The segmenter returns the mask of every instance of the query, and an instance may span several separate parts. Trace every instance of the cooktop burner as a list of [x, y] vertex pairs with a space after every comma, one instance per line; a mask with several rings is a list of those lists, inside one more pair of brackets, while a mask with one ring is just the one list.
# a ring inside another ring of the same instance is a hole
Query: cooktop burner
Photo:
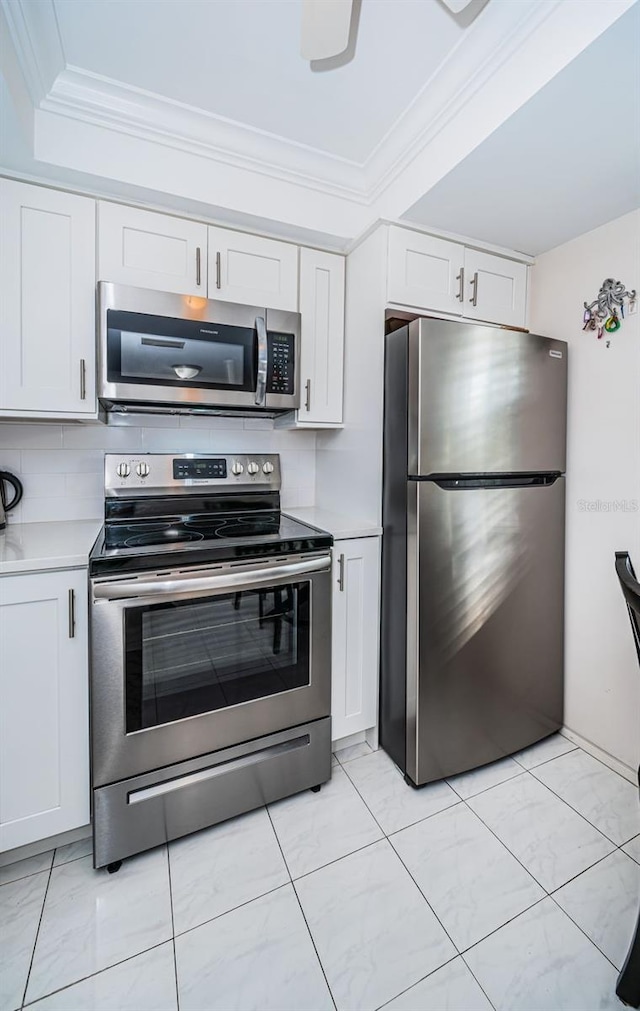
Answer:
[[188, 566], [325, 550], [332, 545], [331, 535], [286, 516], [280, 512], [279, 458], [275, 455], [206, 458], [186, 455], [175, 457], [149, 454], [140, 458], [125, 460], [107, 455], [105, 462], [105, 526], [92, 551], [90, 559], [90, 573], [103, 575], [179, 566]]

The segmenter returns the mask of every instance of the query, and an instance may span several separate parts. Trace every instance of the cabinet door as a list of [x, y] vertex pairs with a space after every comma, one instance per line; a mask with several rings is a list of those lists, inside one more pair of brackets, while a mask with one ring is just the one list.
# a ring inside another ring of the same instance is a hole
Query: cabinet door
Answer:
[[462, 314], [460, 271], [463, 264], [464, 246], [443, 239], [392, 226], [389, 231], [388, 281], [388, 301], [404, 305], [456, 314]]
[[[2, 577], [0, 581], [0, 850], [6, 850], [88, 824], [90, 817], [89, 797], [87, 583], [86, 569]], [[72, 607], [75, 606], [75, 624], [72, 628]]]
[[209, 269], [208, 278], [208, 290], [209, 298], [290, 311], [298, 311], [298, 246], [253, 235], [210, 226], [208, 232]]
[[301, 406], [298, 413], [298, 422], [341, 423], [343, 402], [344, 310], [345, 261], [343, 256], [302, 248], [300, 254], [301, 357], [300, 366]]
[[41, 414], [59, 413], [95, 417], [95, 202], [87, 198], [0, 178], [0, 276], [3, 290], [0, 300], [0, 411]]
[[334, 579], [332, 649], [332, 739], [337, 740], [376, 725], [377, 714], [379, 635], [379, 580], [380, 552], [379, 537], [337, 541], [334, 546], [333, 575]]
[[98, 205], [98, 257], [99, 279], [166, 292], [206, 296], [207, 261], [207, 228], [205, 224], [167, 215], [101, 201]]
[[495, 255], [470, 249], [465, 249], [465, 300], [464, 315], [471, 318], [518, 327], [525, 327], [527, 271], [527, 265]]

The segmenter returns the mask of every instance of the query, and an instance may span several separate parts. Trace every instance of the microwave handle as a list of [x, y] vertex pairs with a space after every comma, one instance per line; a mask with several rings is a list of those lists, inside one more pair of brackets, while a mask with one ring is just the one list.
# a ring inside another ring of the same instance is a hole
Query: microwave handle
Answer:
[[265, 318], [261, 316], [256, 316], [256, 322], [258, 357], [257, 382], [255, 400], [255, 404], [259, 407], [264, 407], [266, 399], [267, 366], [268, 358], [268, 345]]

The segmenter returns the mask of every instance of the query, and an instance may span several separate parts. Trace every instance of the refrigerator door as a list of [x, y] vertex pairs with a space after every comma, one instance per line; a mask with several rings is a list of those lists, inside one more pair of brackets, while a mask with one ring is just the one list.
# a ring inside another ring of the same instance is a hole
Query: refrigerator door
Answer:
[[410, 324], [408, 358], [409, 402], [408, 473], [426, 476], [453, 473], [565, 472], [567, 361], [567, 346], [563, 341], [488, 326], [423, 318]]
[[561, 728], [563, 719], [564, 477], [550, 485], [444, 489], [432, 481], [410, 481], [407, 538], [407, 615], [406, 772], [416, 785], [460, 773], [513, 753]]

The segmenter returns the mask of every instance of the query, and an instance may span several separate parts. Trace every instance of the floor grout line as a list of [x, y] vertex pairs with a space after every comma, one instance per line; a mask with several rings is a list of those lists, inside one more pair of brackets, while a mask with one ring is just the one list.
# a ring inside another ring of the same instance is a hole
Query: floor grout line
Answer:
[[498, 1011], [495, 1004], [491, 1000], [488, 995], [485, 989], [482, 985], [480, 981], [475, 974], [465, 958], [463, 953], [461, 953], [460, 957], [470, 974], [477, 984], [481, 991], [484, 995], [490, 1007], [494, 1009], [494, 1011]]
[[558, 903], [553, 894], [549, 895], [549, 896], [559, 910], [567, 916], [570, 920], [580, 931], [591, 945], [593, 945], [613, 967], [618, 974], [620, 972], [620, 968], [613, 963], [613, 962], [593, 939], [586, 932], [580, 924]]
[[337, 1011], [337, 1005], [326, 974], [325, 969], [316, 946], [316, 943], [311, 930], [293, 879], [279, 838], [267, 805], [266, 810], [278, 845], [290, 877], [290, 882], [308, 932], [317, 959], [324, 977], [327, 988], [334, 1007]]
[[175, 989], [176, 993], [176, 1005], [177, 1011], [180, 1011], [180, 1004], [177, 963], [175, 939], [175, 922], [173, 900], [171, 869], [170, 852], [169, 843], [166, 843], [166, 853], [170, 903], [172, 936], [171, 940], [173, 953]]
[[436, 973], [462, 956], [458, 953], [433, 970], [392, 997], [383, 1004], [378, 1006], [374, 1011], [382, 1011], [392, 1002], [407, 993], [416, 986], [428, 979]]
[[152, 945], [148, 948], [130, 955], [116, 962], [101, 969], [97, 970], [63, 985], [54, 990], [48, 992], [23, 1005], [23, 1008], [31, 1008], [38, 1002], [54, 995], [68, 990], [76, 985], [128, 962], [141, 955], [145, 954], [170, 942], [172, 938], [167, 938], [164, 940]]
[[43, 898], [32, 950], [21, 1001], [21, 1009], [25, 1006], [28, 987], [32, 970], [35, 954], [37, 944], [41, 927], [45, 907], [53, 871], [53, 861], [55, 854], [55, 849], [54, 849]]
[[[551, 793], [579, 816], [615, 847], [622, 845], [626, 845], [630, 839], [624, 841], [619, 845], [599, 827], [575, 807], [567, 800], [546, 783], [538, 778], [532, 770], [531, 774], [535, 780], [547, 789]], [[630, 837], [634, 838], [635, 836]]]

